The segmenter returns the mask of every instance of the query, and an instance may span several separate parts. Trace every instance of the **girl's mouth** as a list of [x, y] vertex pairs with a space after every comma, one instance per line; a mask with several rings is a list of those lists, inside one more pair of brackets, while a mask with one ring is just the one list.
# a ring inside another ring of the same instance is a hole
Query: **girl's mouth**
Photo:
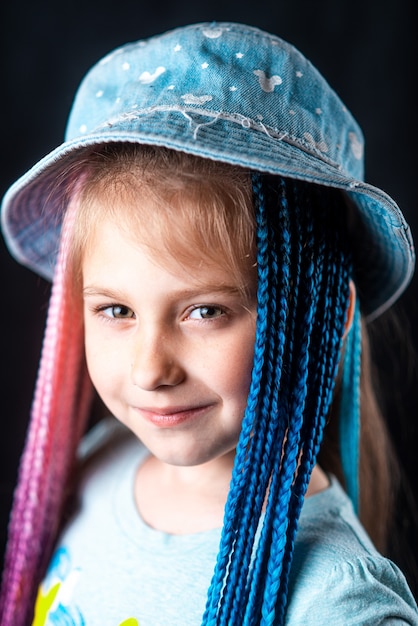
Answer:
[[140, 416], [157, 427], [162, 428], [169, 428], [177, 426], [193, 420], [199, 417], [211, 409], [213, 405], [209, 404], [208, 405], [188, 407], [180, 406], [167, 407], [163, 409], [146, 407], [136, 409]]

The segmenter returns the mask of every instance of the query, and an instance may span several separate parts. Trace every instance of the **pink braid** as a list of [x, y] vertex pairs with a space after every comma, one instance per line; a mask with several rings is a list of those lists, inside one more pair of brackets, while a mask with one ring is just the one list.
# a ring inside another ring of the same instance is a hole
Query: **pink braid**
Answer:
[[20, 465], [18, 482], [15, 492], [11, 517], [0, 601], [0, 625], [5, 626], [25, 626], [32, 620], [34, 603], [38, 587], [51, 553], [57, 530], [68, 478], [80, 437], [85, 427], [91, 400], [91, 386], [85, 366], [84, 359], [82, 313], [72, 305], [65, 279], [65, 271], [68, 243], [75, 217], [77, 200], [75, 195], [68, 208], [63, 224], [60, 248], [56, 265], [38, 376], [27, 438]]

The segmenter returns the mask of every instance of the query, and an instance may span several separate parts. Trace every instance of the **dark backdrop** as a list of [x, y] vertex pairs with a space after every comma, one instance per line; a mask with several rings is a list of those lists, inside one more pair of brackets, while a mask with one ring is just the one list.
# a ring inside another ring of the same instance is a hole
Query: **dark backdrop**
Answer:
[[[366, 135], [366, 176], [368, 181], [381, 187], [398, 201], [418, 239], [416, 148], [417, 143], [415, 98], [417, 36], [413, 11], [414, 0], [261, 0], [202, 0], [194, 3], [178, 0], [166, 4], [124, 0], [74, 0], [70, 2], [10, 0], [0, 8], [1, 82], [1, 148], [0, 195], [23, 172], [62, 140], [66, 119], [74, 93], [84, 73], [103, 55], [120, 44], [158, 33], [177, 26], [199, 21], [226, 20], [248, 23], [276, 33], [296, 45], [323, 73], [358, 120]], [[0, 444], [0, 553], [3, 553], [7, 521], [19, 457], [23, 444], [39, 356], [49, 289], [46, 283], [15, 263], [9, 256], [1, 239], [0, 245], [1, 299], [1, 388], [2, 410]], [[408, 350], [417, 348], [418, 279], [414, 278], [410, 287], [397, 306], [403, 314], [402, 326], [410, 327], [411, 340], [403, 343], [394, 338], [379, 345], [378, 352], [385, 374], [384, 386], [390, 409], [390, 426], [405, 471], [410, 478], [413, 492], [417, 491], [417, 423], [418, 375]], [[418, 534], [404, 497], [399, 509], [400, 537], [406, 547], [399, 555], [400, 564], [409, 570], [416, 559]], [[395, 368], [390, 355], [393, 350], [402, 353], [401, 367]]]

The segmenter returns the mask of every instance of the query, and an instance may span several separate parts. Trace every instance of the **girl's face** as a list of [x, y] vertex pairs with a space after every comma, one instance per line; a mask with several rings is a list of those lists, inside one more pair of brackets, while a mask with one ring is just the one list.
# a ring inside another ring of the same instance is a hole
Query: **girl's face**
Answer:
[[94, 385], [109, 410], [136, 435], [155, 456], [164, 463], [181, 466], [194, 466], [220, 458], [234, 450], [238, 440], [250, 385], [255, 335], [256, 311], [256, 278], [250, 286], [250, 296], [246, 298], [227, 270], [220, 264], [206, 263], [204, 253], [196, 249], [195, 262], [187, 266], [179, 264], [175, 259], [160, 261], [162, 242], [153, 240], [152, 247], [136, 241], [110, 217], [105, 217], [97, 223], [82, 265], [86, 352], [89, 371]]

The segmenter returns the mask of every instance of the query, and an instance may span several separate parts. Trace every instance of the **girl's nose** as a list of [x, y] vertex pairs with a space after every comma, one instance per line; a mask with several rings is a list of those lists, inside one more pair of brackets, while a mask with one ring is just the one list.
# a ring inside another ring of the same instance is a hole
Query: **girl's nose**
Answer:
[[134, 350], [131, 367], [131, 378], [134, 385], [145, 390], [151, 391], [163, 386], [175, 386], [179, 384], [184, 380], [185, 374], [173, 347], [169, 343], [166, 337], [161, 336], [153, 338], [148, 337], [137, 343]]

